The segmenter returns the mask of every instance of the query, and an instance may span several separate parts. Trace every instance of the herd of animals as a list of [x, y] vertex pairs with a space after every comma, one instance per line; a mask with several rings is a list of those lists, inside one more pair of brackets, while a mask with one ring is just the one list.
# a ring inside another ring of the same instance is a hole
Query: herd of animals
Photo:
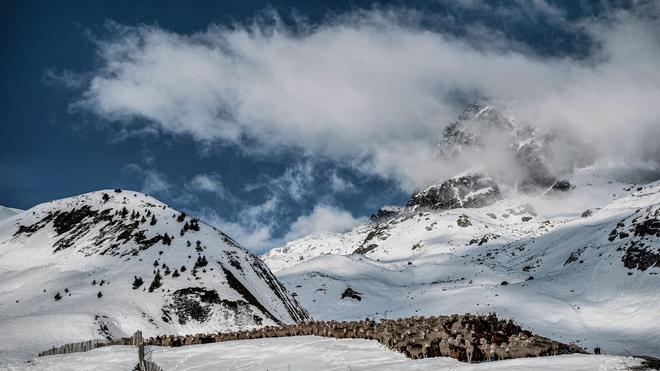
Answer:
[[360, 321], [341, 322], [335, 321], [312, 321], [299, 324], [276, 326], [267, 326], [263, 328], [234, 332], [208, 334], [159, 336], [144, 340], [147, 345], [175, 347], [237, 340], [293, 336], [313, 336], [332, 337], [342, 339], [361, 339], [376, 340], [385, 346], [413, 359], [432, 357], [449, 357], [465, 362], [475, 362], [586, 352], [576, 345], [568, 345], [535, 335], [508, 320], [498, 319], [494, 314], [486, 315], [476, 315], [466, 314], [462, 315], [424, 317], [418, 316], [376, 322], [368, 319]]

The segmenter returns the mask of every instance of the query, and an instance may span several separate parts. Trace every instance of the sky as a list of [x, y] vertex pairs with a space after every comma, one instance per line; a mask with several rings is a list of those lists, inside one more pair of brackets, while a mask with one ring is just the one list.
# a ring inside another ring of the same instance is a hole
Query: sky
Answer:
[[556, 158], [567, 157], [576, 147], [601, 161], [640, 162], [657, 166], [660, 161], [660, 5], [653, 1], [577, 1], [523, 0], [408, 1], [305, 1], [230, 1], [104, 1], [3, 1], [0, 5], [0, 95], [0, 205], [25, 209], [49, 200], [107, 188], [140, 190], [222, 229], [252, 251], [261, 252], [314, 232], [341, 232], [361, 222], [383, 205], [403, 205], [414, 190], [465, 170], [436, 158], [436, 146], [443, 129], [471, 102], [491, 103], [523, 122], [552, 132], [557, 138]]

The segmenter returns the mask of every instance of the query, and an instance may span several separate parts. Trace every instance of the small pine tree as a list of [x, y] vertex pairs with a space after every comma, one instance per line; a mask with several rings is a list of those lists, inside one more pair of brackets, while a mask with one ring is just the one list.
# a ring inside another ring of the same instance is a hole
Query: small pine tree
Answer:
[[60, 293], [58, 291], [54, 297], [54, 300], [57, 301], [61, 300], [62, 297]]
[[178, 271], [179, 270], [174, 269], [176, 270], [172, 273], [172, 277], [179, 277], [180, 275]]
[[102, 199], [104, 203], [108, 201], [109, 201], [110, 197], [107, 193], [105, 193], [102, 195]]
[[200, 258], [199, 256], [194, 266], [194, 268], [199, 268], [207, 266], [208, 264], [207, 260], [205, 256], [201, 256]]
[[101, 291], [100, 290], [97, 294], [97, 298], [101, 298], [103, 295]]
[[159, 271], [157, 271], [152, 282], [151, 283], [148, 290], [149, 292], [153, 292], [156, 289], [160, 287], [161, 287], [162, 284], [161, 279], [162, 278]]
[[134, 280], [132, 286], [132, 287], [134, 290], [137, 289], [143, 285], [143, 280], [141, 277], [135, 276], [134, 276]]
[[177, 222], [182, 222], [184, 221], [186, 217], [186, 213], [182, 212], [177, 218]]
[[124, 218], [128, 215], [128, 209], [127, 211], [126, 207], [123, 207], [121, 211], [121, 217]]
[[155, 260], [153, 264], [154, 267], [158, 267], [159, 263], [158, 260]]
[[186, 270], [186, 268], [183, 264], [180, 269], [181, 272], [185, 272]]
[[190, 230], [194, 231], [198, 231], [200, 230], [198, 222], [200, 220], [196, 219], [192, 219], [190, 222], [189, 227]]
[[163, 237], [162, 241], [164, 245], [171, 245], [172, 240], [170, 236], [166, 233], [165, 233]]
[[156, 224], [157, 223], [157, 219], [156, 219], [155, 215], [152, 214], [150, 224], [152, 226]]

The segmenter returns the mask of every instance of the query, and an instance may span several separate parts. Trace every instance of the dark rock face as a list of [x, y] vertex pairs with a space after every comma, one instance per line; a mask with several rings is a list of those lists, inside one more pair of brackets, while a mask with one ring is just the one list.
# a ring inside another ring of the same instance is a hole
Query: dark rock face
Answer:
[[555, 182], [552, 186], [552, 190], [560, 191], [565, 192], [569, 191], [572, 187], [572, 185], [566, 180], [562, 180]]
[[398, 216], [401, 212], [400, 208], [396, 207], [384, 207], [382, 208], [381, 208], [375, 213], [370, 216], [370, 221], [375, 222], [391, 218]]
[[361, 293], [355, 291], [351, 288], [349, 287], [345, 289], [341, 296], [341, 299], [350, 298], [360, 301], [361, 301], [362, 297], [361, 298]]
[[616, 249], [623, 252], [621, 259], [625, 267], [631, 269], [636, 269], [642, 271], [655, 267], [660, 267], [660, 250], [657, 241], [660, 237], [660, 209], [654, 209], [650, 207], [645, 210], [639, 210], [629, 217], [618, 222], [616, 227], [610, 232], [608, 239], [611, 242], [619, 241], [624, 242]]
[[447, 180], [438, 186], [432, 186], [422, 191], [413, 194], [406, 206], [413, 209], [420, 208], [424, 208], [440, 210], [459, 208], [477, 208], [490, 205], [502, 198], [498, 186], [492, 178], [478, 173], [464, 175]]
[[376, 224], [373, 228], [367, 235], [365, 239], [362, 243], [357, 249], [353, 251], [353, 254], [359, 254], [364, 255], [372, 251], [378, 247], [377, 240], [386, 240], [390, 235], [388, 232], [390, 228], [390, 224], [394, 221], [389, 221], [388, 223], [382, 224]]

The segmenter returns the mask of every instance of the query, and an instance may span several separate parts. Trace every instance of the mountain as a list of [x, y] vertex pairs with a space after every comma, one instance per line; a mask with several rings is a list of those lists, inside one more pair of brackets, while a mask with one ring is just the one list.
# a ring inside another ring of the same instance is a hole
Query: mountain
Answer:
[[575, 342], [591, 350], [598, 347], [609, 353], [660, 355], [657, 339], [660, 325], [657, 309], [660, 305], [660, 179], [657, 173], [628, 167], [592, 166], [577, 170], [563, 181], [541, 193], [508, 193], [486, 206], [475, 207], [431, 208], [407, 207], [394, 214], [372, 220], [344, 234], [321, 234], [302, 238], [264, 255], [263, 259], [316, 319], [394, 318], [415, 315], [495, 312], [502, 317], [509, 317], [535, 333], [565, 342]]
[[28, 356], [56, 345], [96, 338], [129, 336], [139, 328], [148, 336], [159, 334], [184, 334], [250, 328], [281, 323], [294, 323], [309, 319], [308, 314], [285, 289], [262, 261], [222, 232], [196, 219], [177, 211], [153, 198], [137, 192], [116, 190], [105, 190], [41, 204], [0, 221], [0, 334], [0, 357], [9, 358]]

